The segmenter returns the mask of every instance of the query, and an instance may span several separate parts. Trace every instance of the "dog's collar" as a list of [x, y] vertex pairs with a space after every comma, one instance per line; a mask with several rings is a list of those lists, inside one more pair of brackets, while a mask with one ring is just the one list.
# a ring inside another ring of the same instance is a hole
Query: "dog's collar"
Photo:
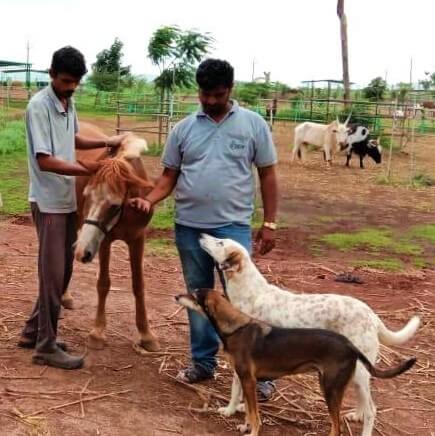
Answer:
[[230, 337], [239, 332], [239, 331], [253, 323], [251, 319], [250, 321], [245, 324], [242, 325], [233, 330], [231, 333], [225, 335], [225, 336]]
[[247, 323], [240, 326], [233, 330], [232, 332], [224, 334], [219, 327], [217, 323], [214, 318], [210, 315], [208, 308], [207, 308], [205, 304], [202, 308], [208, 319], [213, 326], [224, 345], [225, 348], [226, 346], [226, 339], [232, 336], [238, 332], [242, 329], [246, 327], [250, 324], [252, 324], [253, 319], [250, 319]]

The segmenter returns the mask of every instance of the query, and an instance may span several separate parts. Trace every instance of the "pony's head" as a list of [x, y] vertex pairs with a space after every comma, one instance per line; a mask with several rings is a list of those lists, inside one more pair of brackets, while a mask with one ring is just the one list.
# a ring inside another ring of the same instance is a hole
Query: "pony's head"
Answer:
[[83, 212], [83, 216], [84, 220], [75, 247], [75, 259], [85, 263], [92, 261], [103, 239], [116, 225], [121, 217], [123, 205], [129, 194], [131, 188], [142, 188], [150, 190], [154, 185], [151, 181], [139, 177], [135, 174], [132, 166], [125, 158], [115, 158], [105, 159], [98, 162], [99, 168], [91, 177], [83, 193], [84, 197]]

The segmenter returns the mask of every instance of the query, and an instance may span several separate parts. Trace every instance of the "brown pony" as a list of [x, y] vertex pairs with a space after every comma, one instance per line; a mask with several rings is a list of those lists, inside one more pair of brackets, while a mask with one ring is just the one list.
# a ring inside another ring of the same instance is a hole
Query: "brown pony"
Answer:
[[[139, 345], [149, 351], [158, 351], [159, 342], [149, 328], [144, 301], [143, 262], [144, 248], [144, 230], [152, 216], [141, 213], [126, 205], [126, 200], [132, 197], [144, 196], [152, 189], [153, 183], [148, 177], [140, 157], [140, 152], [147, 149], [145, 141], [129, 133], [122, 142], [115, 156], [109, 156], [108, 151], [94, 150], [77, 150], [77, 160], [98, 162], [96, 173], [90, 177], [78, 177], [76, 183], [78, 213], [80, 230], [75, 249], [75, 259], [84, 263], [92, 261], [97, 252], [99, 253], [99, 269], [97, 282], [98, 306], [95, 324], [89, 336], [89, 346], [99, 349], [104, 348], [105, 338], [104, 331], [106, 326], [105, 305], [110, 286], [109, 266], [111, 243], [116, 240], [123, 240], [128, 245], [132, 278], [132, 284], [136, 306], [136, 323], [140, 336]], [[80, 135], [91, 138], [106, 138], [103, 132], [94, 126], [84, 123], [80, 123]], [[67, 293], [66, 298], [71, 298]]]

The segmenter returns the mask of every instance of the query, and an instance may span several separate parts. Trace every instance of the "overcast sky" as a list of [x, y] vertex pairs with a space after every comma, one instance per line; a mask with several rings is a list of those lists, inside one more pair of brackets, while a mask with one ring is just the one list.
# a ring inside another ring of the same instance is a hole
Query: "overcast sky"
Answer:
[[[271, 80], [277, 80], [296, 86], [303, 80], [332, 78], [341, 80], [341, 69], [339, 22], [336, 13], [336, 0], [221, 0], [217, 1], [185, 0], [67, 0], [1, 0], [0, 59], [23, 61], [26, 57], [26, 41], [30, 40], [30, 60], [35, 68], [45, 68], [49, 66], [53, 51], [65, 45], [73, 45], [84, 53], [89, 69], [99, 51], [109, 47], [118, 36], [124, 44], [124, 64], [132, 65], [132, 73], [154, 75], [158, 72], [146, 57], [148, 42], [153, 32], [160, 26], [176, 24], [185, 29], [194, 28], [203, 32], [210, 32], [216, 41], [210, 56], [224, 58], [234, 65], [237, 80], [251, 80], [253, 61], [256, 78], [265, 71], [271, 71]], [[425, 71], [435, 72], [434, 26], [435, 0], [344, 0], [348, 22], [350, 80], [362, 86], [376, 76], [387, 77], [388, 82], [393, 84], [403, 81], [409, 81], [410, 59], [413, 58], [413, 80], [422, 79]]]

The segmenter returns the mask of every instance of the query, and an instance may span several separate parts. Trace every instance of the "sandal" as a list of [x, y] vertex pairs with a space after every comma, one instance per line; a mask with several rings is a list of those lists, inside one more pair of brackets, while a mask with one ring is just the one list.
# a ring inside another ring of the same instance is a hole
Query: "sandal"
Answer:
[[177, 374], [176, 378], [184, 383], [193, 384], [206, 380], [210, 379], [214, 377], [214, 372], [210, 371], [206, 369], [200, 365], [196, 364], [188, 367], [182, 370]]
[[276, 386], [274, 382], [269, 380], [270, 381], [261, 381], [257, 382], [257, 397], [259, 402], [265, 402], [270, 400], [273, 396], [276, 391]]

